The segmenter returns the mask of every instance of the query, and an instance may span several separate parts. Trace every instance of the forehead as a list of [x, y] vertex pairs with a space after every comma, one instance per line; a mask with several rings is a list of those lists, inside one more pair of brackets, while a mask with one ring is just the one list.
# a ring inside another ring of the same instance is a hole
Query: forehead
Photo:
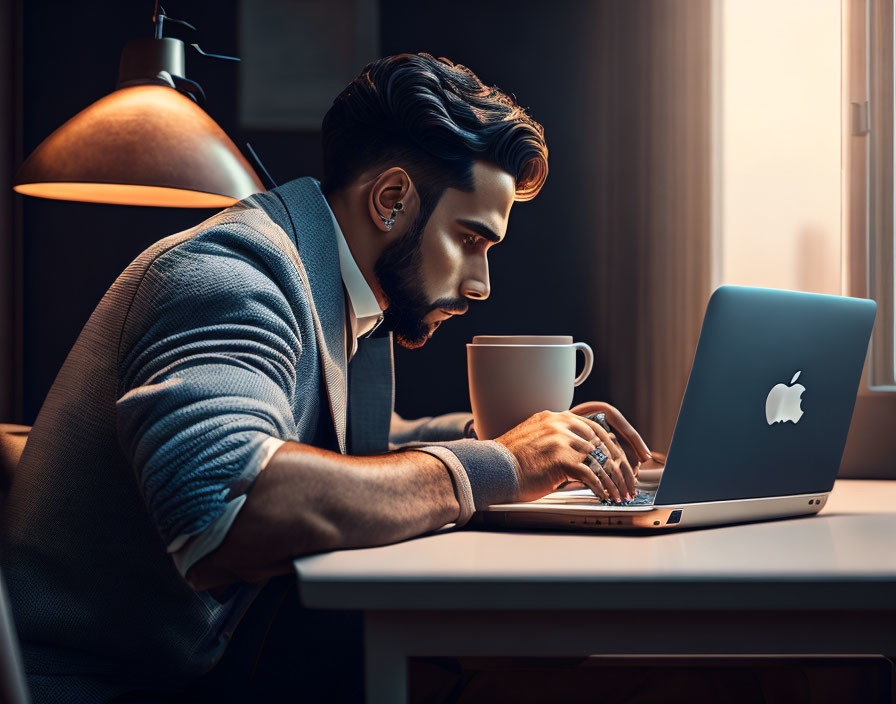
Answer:
[[488, 162], [478, 161], [473, 164], [473, 175], [474, 189], [471, 193], [453, 188], [446, 189], [436, 209], [445, 217], [456, 219], [467, 219], [480, 221], [501, 236], [505, 235], [510, 209], [514, 201], [515, 189], [515, 181], [511, 175], [496, 165]]

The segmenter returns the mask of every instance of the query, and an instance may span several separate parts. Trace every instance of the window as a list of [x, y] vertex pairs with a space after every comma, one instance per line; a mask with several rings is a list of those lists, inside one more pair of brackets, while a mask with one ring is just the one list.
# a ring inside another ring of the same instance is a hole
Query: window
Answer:
[[789, 289], [832, 294], [841, 294], [841, 109], [840, 0], [722, 0], [715, 5], [716, 62], [714, 100], [714, 285], [733, 284]]
[[750, 285], [873, 298], [879, 306], [861, 393], [896, 390], [896, 296], [894, 292], [894, 243], [896, 239], [894, 161], [894, 0], [751, 0], [718, 0], [715, 9], [714, 130], [713, 283]]

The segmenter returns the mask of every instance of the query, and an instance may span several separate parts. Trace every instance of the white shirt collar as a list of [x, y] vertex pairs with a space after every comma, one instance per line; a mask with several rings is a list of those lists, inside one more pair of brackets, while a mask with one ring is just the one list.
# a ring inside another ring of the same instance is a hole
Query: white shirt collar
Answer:
[[348, 301], [347, 312], [348, 320], [352, 338], [349, 359], [354, 355], [357, 349], [357, 340], [377, 327], [382, 320], [382, 312], [376, 298], [356, 262], [336, 218], [328, 204], [327, 204], [336, 234], [341, 274]]

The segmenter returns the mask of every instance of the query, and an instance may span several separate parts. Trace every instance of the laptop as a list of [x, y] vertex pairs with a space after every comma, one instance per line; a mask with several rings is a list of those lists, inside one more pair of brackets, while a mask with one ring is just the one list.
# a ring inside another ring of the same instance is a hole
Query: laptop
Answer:
[[551, 527], [578, 530], [651, 530], [739, 523], [815, 514], [823, 508], [839, 470], [876, 311], [873, 300], [751, 287], [723, 286], [714, 292], [708, 303], [695, 356], [666, 461], [658, 484], [642, 484], [633, 501], [615, 505], [595, 496], [590, 489], [555, 492], [533, 502], [494, 505], [481, 512], [485, 523], [509, 527]]

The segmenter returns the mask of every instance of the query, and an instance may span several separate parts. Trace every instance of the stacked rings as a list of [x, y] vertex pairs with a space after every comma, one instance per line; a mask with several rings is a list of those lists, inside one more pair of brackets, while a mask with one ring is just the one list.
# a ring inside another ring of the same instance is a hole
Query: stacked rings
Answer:
[[[600, 412], [585, 417], [597, 423], [608, 432], [612, 432], [606, 420], [606, 413]], [[609, 458], [609, 456], [599, 447], [589, 453], [589, 454], [596, 459], [602, 468], [603, 468]]]
[[588, 454], [596, 459], [602, 468], [603, 468], [609, 458], [607, 454], [599, 447], [593, 450]]

